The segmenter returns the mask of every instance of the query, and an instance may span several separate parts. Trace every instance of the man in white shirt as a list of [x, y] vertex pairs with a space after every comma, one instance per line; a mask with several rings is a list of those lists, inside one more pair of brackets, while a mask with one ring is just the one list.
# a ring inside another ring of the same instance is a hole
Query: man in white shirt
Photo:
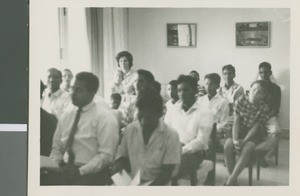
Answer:
[[55, 115], [57, 119], [60, 119], [62, 115], [67, 109], [70, 105], [71, 103], [71, 99], [70, 94], [61, 89], [60, 90], [60, 85], [62, 82], [62, 72], [55, 68], [50, 68], [47, 72], [47, 89], [45, 89], [41, 103], [41, 107], [46, 111], [51, 114]]
[[214, 121], [217, 125], [217, 130], [218, 132], [222, 132], [224, 127], [226, 124], [228, 120], [229, 114], [229, 105], [228, 101], [223, 98], [218, 94], [217, 93], [217, 89], [219, 88], [221, 79], [219, 75], [216, 73], [210, 73], [212, 74], [207, 74], [205, 77], [205, 89], [207, 93], [207, 94], [197, 99], [201, 107], [208, 107], [211, 112], [213, 113]]
[[73, 78], [73, 74], [71, 70], [69, 69], [64, 69], [63, 71], [62, 80], [61, 89], [67, 92], [71, 93], [72, 88], [71, 83]]
[[213, 116], [211, 112], [206, 108], [201, 108], [196, 100], [195, 94], [197, 93], [197, 84], [196, 80], [190, 77], [191, 76], [182, 75], [177, 79], [178, 85], [178, 91], [179, 101], [175, 104], [175, 108], [171, 111], [167, 111], [164, 122], [175, 129], [179, 135], [180, 142], [182, 143], [182, 153], [181, 162], [178, 173], [174, 178], [172, 183], [176, 185], [176, 182], [180, 177], [192, 174], [199, 166], [203, 159], [203, 150], [208, 150], [208, 144], [213, 125]]
[[224, 85], [220, 87], [218, 94], [221, 96], [228, 101], [229, 101], [229, 109], [230, 107], [228, 122], [226, 125], [226, 130], [225, 135], [226, 138], [230, 138], [232, 135], [233, 114], [234, 110], [234, 105], [237, 100], [240, 99], [245, 96], [243, 87], [235, 82], [234, 79], [236, 75], [235, 71], [235, 67], [230, 64], [228, 65], [223, 66], [222, 71], [222, 76], [224, 80]]
[[76, 75], [76, 79], [73, 87], [72, 102], [76, 107], [75, 107], [63, 116], [63, 118], [59, 120], [57, 128], [54, 135], [52, 149], [50, 158], [61, 165], [63, 179], [64, 179], [63, 183], [67, 185], [107, 185], [110, 174], [108, 168], [112, 162], [114, 157], [119, 138], [118, 131], [119, 130], [118, 123], [111, 111], [94, 102], [93, 100], [99, 86], [99, 82], [97, 77], [91, 73], [86, 72], [82, 72]]

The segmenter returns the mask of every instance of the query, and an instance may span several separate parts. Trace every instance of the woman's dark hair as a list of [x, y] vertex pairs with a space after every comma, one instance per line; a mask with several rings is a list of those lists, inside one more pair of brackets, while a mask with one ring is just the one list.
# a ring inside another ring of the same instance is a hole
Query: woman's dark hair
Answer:
[[177, 83], [178, 85], [182, 83], [186, 83], [190, 85], [192, 89], [197, 90], [198, 85], [197, 84], [197, 80], [188, 75], [180, 75], [177, 80]]
[[159, 117], [162, 116], [163, 112], [163, 100], [160, 94], [155, 91], [155, 90], [151, 88], [146, 88], [148, 89], [143, 89], [139, 94], [136, 101], [136, 106], [138, 109], [150, 111], [156, 113]]
[[172, 80], [168, 83], [170, 84], [172, 88], [176, 88], [177, 89], [178, 82], [176, 81], [178, 80]]
[[120, 58], [125, 56], [127, 59], [129, 63], [129, 67], [130, 69], [133, 65], [133, 58], [132, 54], [127, 51], [121, 51], [123, 52], [119, 52], [116, 57], [116, 59], [119, 67], [119, 62]]
[[138, 69], [140, 70], [137, 70], [138, 75], [140, 76], [144, 76], [147, 81], [147, 82], [151, 84], [152, 83], [154, 83], [155, 79], [153, 75], [150, 71], [142, 69]]
[[159, 93], [161, 92], [161, 85], [158, 81], [154, 81], [153, 86], [155, 90]]
[[40, 81], [40, 98], [42, 98], [43, 93], [46, 88], [46, 87], [42, 81]]

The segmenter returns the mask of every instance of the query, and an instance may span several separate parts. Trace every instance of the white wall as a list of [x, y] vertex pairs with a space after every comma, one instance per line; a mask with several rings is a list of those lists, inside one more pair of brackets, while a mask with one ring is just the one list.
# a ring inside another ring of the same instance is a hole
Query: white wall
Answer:
[[[171, 79], [176, 79], [179, 74], [187, 74], [194, 69], [199, 71], [202, 83], [204, 75], [208, 73], [215, 72], [220, 74], [222, 66], [228, 64], [233, 64], [236, 68], [237, 75], [236, 81], [248, 89], [252, 81], [256, 78], [258, 69], [258, 64], [264, 61], [269, 61], [272, 65], [275, 79], [282, 89], [282, 102], [280, 117], [281, 126], [286, 129], [289, 129], [290, 72], [290, 62], [289, 58], [290, 54], [290, 14], [289, 9], [225, 9], [207, 8], [203, 9], [197, 8], [190, 9], [170, 8], [157, 8], [153, 9], [147, 8], [129, 8], [129, 51], [134, 55], [134, 69], [142, 68], [150, 70], [155, 76], [158, 81], [162, 83], [168, 83]], [[235, 22], [253, 22], [256, 21], [271, 21], [271, 48], [237, 48], [235, 45]], [[185, 23], [187, 22], [192, 23], [197, 23], [197, 48], [171, 48], [166, 46], [166, 23]]]

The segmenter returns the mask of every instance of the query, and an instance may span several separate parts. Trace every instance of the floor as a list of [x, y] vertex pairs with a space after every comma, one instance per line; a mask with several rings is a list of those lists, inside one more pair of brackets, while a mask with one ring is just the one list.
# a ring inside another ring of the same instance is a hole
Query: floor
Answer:
[[[281, 139], [279, 146], [279, 162], [277, 166], [275, 164], [275, 158], [273, 157], [266, 159], [270, 166], [266, 168], [261, 168], [260, 173], [260, 180], [256, 180], [256, 166], [254, 166], [253, 171], [253, 179], [252, 186], [285, 186], [289, 185], [289, 139]], [[223, 186], [228, 174], [226, 168], [224, 164], [223, 154], [219, 153], [217, 154], [216, 175], [216, 186]], [[239, 177], [238, 182], [240, 186], [248, 186], [248, 168], [245, 168]], [[189, 185], [189, 181], [182, 181], [180, 184], [184, 186]], [[197, 184], [200, 185], [202, 184]]]

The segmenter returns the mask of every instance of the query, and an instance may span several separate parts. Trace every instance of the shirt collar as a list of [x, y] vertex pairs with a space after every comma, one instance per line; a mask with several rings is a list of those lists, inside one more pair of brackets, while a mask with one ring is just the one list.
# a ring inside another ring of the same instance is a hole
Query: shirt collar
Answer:
[[127, 77], [131, 75], [134, 71], [130, 69], [125, 75], [124, 73], [124, 77]]
[[92, 100], [91, 102], [83, 107], [82, 106], [82, 111], [85, 112], [91, 109], [95, 106], [95, 102]]
[[[63, 90], [62, 89], [58, 89], [57, 91], [51, 94], [51, 97], [58, 97], [62, 92], [63, 94]], [[50, 91], [50, 89], [47, 89], [47, 95], [49, 95]]]
[[[165, 124], [164, 124], [162, 119], [159, 119], [158, 125], [157, 126], [154, 130], [152, 134], [156, 133], [157, 132], [163, 132], [165, 129]], [[139, 120], [136, 120], [141, 131], [142, 131], [142, 128]]]
[[[215, 97], [214, 95], [211, 100], [208, 101], [210, 101], [214, 99], [217, 99], [221, 97], [218, 93], [216, 95], [215, 93]], [[209, 100], [208, 95], [205, 95], [207, 96], [207, 100], [208, 98]]]
[[228, 91], [231, 87], [232, 88], [234, 88], [236, 85], [235, 81], [232, 82], [234, 83], [230, 86], [230, 88], [228, 88], [227, 87], [225, 83], [223, 84], [223, 88], [227, 89]]
[[[189, 113], [193, 111], [198, 109], [199, 108], [199, 104], [197, 100], [196, 100], [194, 104], [190, 107], [188, 111], [184, 113]], [[183, 110], [182, 107], [182, 103], [184, 103], [180, 100], [179, 100], [175, 103], [175, 107], [179, 110]]]

